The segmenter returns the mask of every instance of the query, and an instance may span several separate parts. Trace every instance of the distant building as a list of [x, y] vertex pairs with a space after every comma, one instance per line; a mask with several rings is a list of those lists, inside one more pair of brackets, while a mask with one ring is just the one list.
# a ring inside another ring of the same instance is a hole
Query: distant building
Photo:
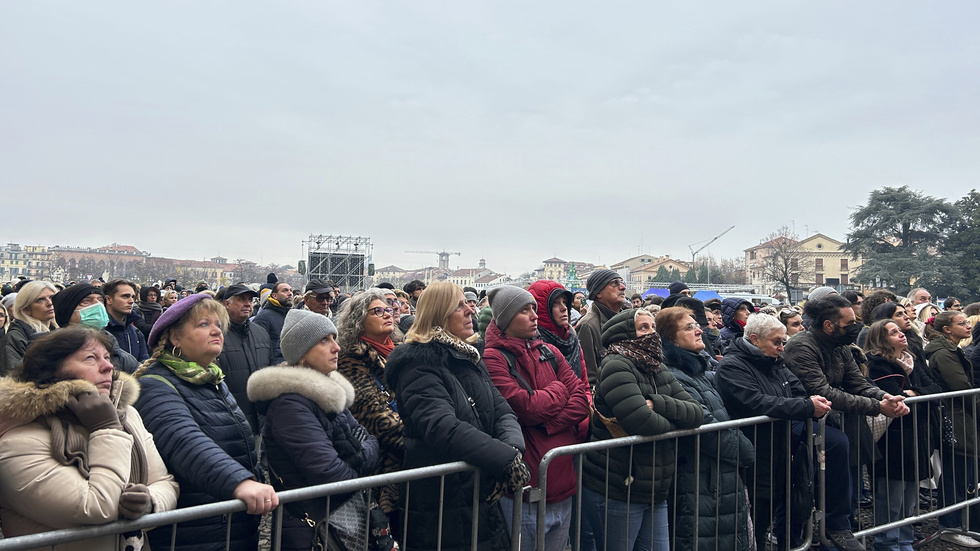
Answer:
[[771, 295], [785, 292], [781, 284], [767, 279], [765, 272], [766, 260], [777, 250], [790, 246], [793, 251], [792, 265], [797, 267], [799, 271], [795, 273], [793, 286], [797, 287], [804, 293], [814, 286], [831, 286], [841, 291], [849, 289], [861, 289], [860, 285], [853, 283], [853, 279], [863, 262], [862, 258], [852, 259], [850, 254], [843, 251], [843, 243], [821, 233], [817, 233], [807, 238], [799, 241], [783, 237], [763, 243], [744, 250], [747, 275], [750, 283], [759, 293]]
[[5, 246], [0, 247], [0, 280], [9, 281], [18, 279], [22, 276], [31, 279], [41, 279], [49, 276], [51, 271], [51, 254], [45, 246], [37, 245], [22, 246], [15, 243], [9, 243]]

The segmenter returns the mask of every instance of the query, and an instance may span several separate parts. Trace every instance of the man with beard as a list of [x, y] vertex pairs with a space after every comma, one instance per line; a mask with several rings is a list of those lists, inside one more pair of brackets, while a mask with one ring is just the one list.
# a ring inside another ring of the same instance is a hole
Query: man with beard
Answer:
[[282, 328], [286, 315], [291, 308], [292, 289], [288, 283], [278, 282], [270, 294], [266, 305], [253, 320], [255, 324], [266, 330], [272, 343], [273, 351], [273, 363], [278, 364], [284, 361], [279, 342]]
[[[804, 308], [811, 321], [811, 330], [794, 335], [785, 348], [785, 362], [802, 383], [811, 396], [823, 396], [832, 403], [833, 410], [851, 414], [865, 424], [863, 416], [876, 416], [880, 413], [892, 418], [907, 414], [910, 409], [903, 403], [904, 397], [887, 394], [868, 380], [861, 372], [850, 349], [861, 329], [849, 301], [836, 293], [814, 300], [808, 300]], [[826, 468], [836, 476], [828, 477], [826, 491], [826, 534], [840, 551], [864, 551], [864, 546], [855, 539], [851, 531], [849, 517], [855, 507], [852, 478], [858, 474], [848, 467], [845, 459]], [[825, 442], [828, 457], [847, 457], [850, 444], [843, 432], [828, 425]]]
[[588, 278], [586, 284], [589, 299], [594, 301], [589, 310], [575, 326], [579, 336], [587, 370], [588, 380], [593, 384], [598, 381], [597, 370], [606, 349], [602, 344], [601, 335], [603, 325], [617, 313], [624, 309], [625, 295], [625, 286], [622, 278], [616, 272], [606, 269], [597, 269]]

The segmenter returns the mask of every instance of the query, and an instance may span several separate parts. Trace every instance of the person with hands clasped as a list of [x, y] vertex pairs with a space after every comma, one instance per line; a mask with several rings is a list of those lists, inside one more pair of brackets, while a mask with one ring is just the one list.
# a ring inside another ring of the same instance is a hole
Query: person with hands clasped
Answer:
[[[0, 498], [0, 512], [5, 536], [17, 536], [58, 529], [105, 523], [121, 519], [137, 519], [147, 513], [174, 509], [179, 491], [133, 404], [140, 391], [139, 385], [130, 375], [114, 371], [110, 360], [111, 338], [92, 328], [74, 327], [49, 333], [27, 346], [22, 365], [9, 377], [0, 379]], [[116, 550], [116, 536], [108, 536], [56, 546], [57, 550]], [[125, 534], [126, 544], [138, 549], [143, 540], [141, 532]]]
[[[234, 513], [229, 521], [224, 517], [213, 517], [179, 524], [176, 534], [176, 550], [223, 550], [230, 521], [230, 550], [249, 551], [257, 549], [259, 515], [265, 515], [278, 506], [278, 498], [272, 486], [263, 483], [251, 428], [223, 380], [225, 375], [214, 362], [222, 350], [224, 332], [229, 322], [226, 308], [206, 294], [199, 293], [180, 300], [162, 314], [152, 329], [148, 341], [153, 353], [136, 374], [143, 389], [136, 405], [154, 436], [162, 456], [182, 488], [178, 506], [184, 507], [238, 498], [247, 505], [246, 513]], [[170, 548], [171, 530], [167, 528], [151, 531], [148, 537], [153, 548]]]
[[[379, 461], [379, 441], [356, 422], [349, 409], [355, 399], [354, 387], [337, 371], [339, 347], [336, 341], [337, 330], [329, 318], [312, 310], [289, 310], [284, 320], [280, 341], [286, 364], [258, 370], [248, 378], [248, 397], [265, 417], [263, 443], [274, 484], [281, 489], [291, 489], [342, 481], [371, 474]], [[283, 519], [282, 550], [308, 550], [314, 547], [314, 529], [304, 518], [318, 523], [326, 512], [327, 499], [285, 505], [289, 515]], [[329, 504], [335, 510], [345, 500], [334, 498]]]
[[[481, 469], [480, 488], [476, 489], [477, 473], [467, 471], [411, 483], [410, 500], [404, 490], [400, 493], [399, 510], [407, 519], [407, 533], [402, 536], [405, 549], [435, 549], [440, 536], [438, 528], [441, 514], [442, 523], [441, 544], [443, 551], [463, 551], [471, 548], [471, 525], [478, 523], [476, 549], [506, 551], [511, 545], [499, 499], [505, 494], [513, 494], [528, 482], [531, 473], [522, 459], [525, 448], [521, 427], [514, 412], [492, 383], [477, 350], [463, 340], [473, 336], [472, 308], [466, 301], [461, 288], [449, 282], [436, 282], [424, 290], [418, 299], [415, 322], [406, 336], [406, 344], [399, 346], [389, 355], [385, 370], [386, 383], [395, 391], [397, 409], [404, 426], [405, 469], [441, 464], [450, 461], [465, 461]], [[473, 510], [475, 489], [479, 492], [478, 510]], [[444, 496], [439, 494], [444, 479]]]

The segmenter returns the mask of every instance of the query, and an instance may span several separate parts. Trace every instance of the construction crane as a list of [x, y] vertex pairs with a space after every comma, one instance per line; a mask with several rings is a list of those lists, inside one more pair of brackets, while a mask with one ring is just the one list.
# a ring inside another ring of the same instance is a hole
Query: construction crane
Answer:
[[449, 270], [449, 259], [450, 255], [455, 255], [459, 256], [462, 254], [459, 252], [448, 252], [444, 251], [440, 252], [434, 251], [405, 251], [406, 253], [425, 254], [433, 254], [438, 255], [438, 266], [440, 269]]
[[[696, 243], [688, 246], [691, 251], [692, 255], [692, 259], [691, 270], [695, 269], [695, 262], [696, 254], [700, 252], [716, 241], [723, 236], [736, 227], [733, 225], [726, 230], [720, 234], [709, 240], [702, 246], [698, 249], [694, 251], [693, 247]], [[710, 284], [710, 265], [707, 271], [708, 276], [708, 280], [709, 281], [705, 282]]]

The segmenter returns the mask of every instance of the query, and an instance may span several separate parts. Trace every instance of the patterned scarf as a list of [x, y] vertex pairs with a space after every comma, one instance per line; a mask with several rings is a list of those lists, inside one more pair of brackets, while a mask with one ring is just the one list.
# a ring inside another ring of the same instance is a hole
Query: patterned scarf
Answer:
[[224, 375], [222, 371], [216, 364], [212, 363], [205, 368], [193, 362], [189, 362], [180, 358], [173, 356], [171, 353], [165, 352], [159, 357], [159, 361], [171, 370], [176, 375], [181, 379], [189, 383], [199, 385], [211, 383], [212, 384], [218, 384], [224, 379]]
[[457, 337], [446, 332], [440, 326], [434, 327], [435, 333], [431, 340], [450, 347], [462, 353], [475, 364], [479, 363], [480, 359], [480, 355], [476, 348], [464, 342]]
[[662, 358], [661, 339], [658, 333], [654, 332], [631, 340], [618, 341], [609, 345], [606, 354], [616, 354], [626, 357], [640, 370], [649, 374], [654, 374], [659, 371]]
[[581, 363], [581, 347], [580, 342], [576, 334], [572, 330], [568, 330], [564, 339], [549, 330], [539, 326], [539, 336], [543, 341], [556, 347], [562, 354], [577, 377], [581, 377], [582, 364]]

